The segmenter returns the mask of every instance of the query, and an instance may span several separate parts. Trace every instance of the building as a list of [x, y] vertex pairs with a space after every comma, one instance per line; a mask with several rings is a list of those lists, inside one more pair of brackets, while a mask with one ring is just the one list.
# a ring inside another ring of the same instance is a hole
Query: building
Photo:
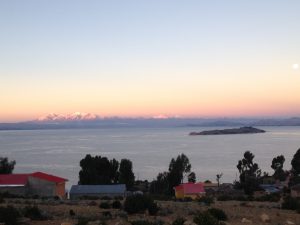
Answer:
[[196, 199], [201, 197], [205, 195], [205, 191], [203, 183], [183, 183], [185, 184], [181, 184], [175, 187], [174, 186], [176, 200], [177, 199], [181, 199], [188, 198]]
[[31, 196], [36, 195], [44, 197], [52, 197], [57, 196], [63, 199], [66, 195], [65, 188], [65, 184], [68, 180], [67, 179], [48, 174], [40, 172], [36, 172], [29, 174], [6, 174], [0, 175], [0, 192], [4, 193], [5, 192], [15, 195], [26, 196]]
[[126, 191], [126, 185], [124, 184], [117, 184], [113, 185], [73, 185], [69, 193], [70, 197], [70, 199], [78, 199], [89, 196], [98, 197], [113, 197], [120, 196], [125, 197]]

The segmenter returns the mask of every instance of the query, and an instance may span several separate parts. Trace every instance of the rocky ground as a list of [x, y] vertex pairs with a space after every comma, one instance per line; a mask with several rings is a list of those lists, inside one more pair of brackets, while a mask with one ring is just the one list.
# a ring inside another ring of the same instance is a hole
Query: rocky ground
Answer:
[[[197, 202], [185, 202], [163, 201], [158, 201], [160, 208], [157, 216], [150, 216], [146, 214], [128, 215], [123, 211], [118, 209], [100, 209], [99, 204], [104, 200], [90, 201], [92, 200], [70, 201], [38, 200], [14, 199], [6, 199], [5, 203], [0, 206], [11, 205], [16, 208], [21, 209], [29, 205], [37, 205], [38, 207], [49, 219], [42, 221], [23, 218], [24, 224], [37, 225], [74, 225], [78, 223], [78, 218], [87, 218], [94, 221], [89, 222], [88, 225], [104, 224], [103, 221], [108, 225], [129, 225], [130, 221], [141, 220], [162, 221], [166, 224], [171, 224], [179, 216], [183, 217], [187, 220], [184, 224], [189, 225], [193, 224], [193, 217], [198, 211], [202, 211], [212, 207], [219, 208], [225, 211], [229, 219], [226, 223], [231, 225], [250, 224], [293, 225], [291, 224], [300, 225], [300, 214], [294, 211], [288, 210], [281, 210], [278, 203], [260, 202], [242, 202], [234, 201], [216, 202], [209, 206], [204, 206]], [[70, 210], [74, 212], [74, 214], [70, 215]]]

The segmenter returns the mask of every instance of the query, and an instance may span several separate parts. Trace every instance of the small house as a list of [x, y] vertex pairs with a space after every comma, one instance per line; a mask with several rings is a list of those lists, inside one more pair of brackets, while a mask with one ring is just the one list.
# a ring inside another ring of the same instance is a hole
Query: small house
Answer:
[[90, 196], [95, 197], [115, 197], [120, 196], [125, 197], [126, 191], [126, 185], [124, 184], [114, 184], [112, 185], [73, 185], [69, 193], [70, 197], [70, 199], [79, 199], [81, 198]]
[[205, 195], [205, 191], [203, 183], [183, 183], [185, 184], [181, 184], [175, 187], [174, 186], [175, 193], [175, 197], [178, 199], [190, 198], [195, 199], [199, 198]]
[[36, 195], [46, 197], [52, 197], [57, 196], [61, 198], [65, 198], [65, 184], [67, 181], [67, 179], [48, 174], [40, 172], [37, 172], [29, 174], [0, 174], [0, 192], [4, 193], [5, 192], [15, 195], [24, 196], [31, 196]]

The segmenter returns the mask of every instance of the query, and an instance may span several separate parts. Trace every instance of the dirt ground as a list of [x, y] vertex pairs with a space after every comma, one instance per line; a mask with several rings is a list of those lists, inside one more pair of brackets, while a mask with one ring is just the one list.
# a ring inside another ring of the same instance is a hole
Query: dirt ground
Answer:
[[[288, 210], [281, 210], [278, 203], [260, 202], [242, 202], [234, 201], [216, 202], [209, 206], [204, 206], [196, 202], [185, 202], [163, 201], [158, 201], [160, 208], [157, 216], [150, 216], [146, 214], [127, 215], [124, 211], [116, 209], [103, 209], [99, 208], [100, 200], [94, 201], [83, 200], [79, 201], [30, 200], [20, 199], [6, 199], [6, 203], [1, 204], [2, 206], [7, 205], [12, 205], [17, 208], [21, 209], [29, 205], [36, 205], [47, 215], [51, 217], [51, 220], [39, 221], [27, 220], [27, 224], [34, 225], [60, 225], [63, 223], [75, 225], [78, 217], [92, 218], [95, 221], [88, 224], [96, 225], [103, 221], [108, 225], [128, 225], [130, 221], [143, 219], [152, 220], [161, 220], [167, 225], [172, 223], [176, 218], [180, 216], [187, 219], [187, 224], [192, 224], [193, 218], [198, 211], [202, 211], [212, 207], [219, 208], [225, 211], [228, 217], [226, 224], [230, 225], [251, 224], [257, 224], [286, 225], [291, 224], [300, 225], [300, 214], [294, 211]], [[271, 219], [267, 222], [262, 222], [261, 215], [265, 214]], [[70, 214], [70, 210], [74, 211], [75, 215], [71, 216]], [[109, 217], [105, 216], [105, 212], [109, 212]]]

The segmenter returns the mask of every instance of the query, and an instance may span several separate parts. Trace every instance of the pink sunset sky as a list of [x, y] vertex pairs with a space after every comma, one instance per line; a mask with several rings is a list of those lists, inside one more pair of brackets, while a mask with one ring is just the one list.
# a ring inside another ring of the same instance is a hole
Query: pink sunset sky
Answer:
[[161, 115], [188, 117], [247, 117], [300, 116], [300, 16], [299, 12], [300, 2], [290, 1], [262, 1], [240, 2], [235, 1], [213, 2], [190, 1], [189, 4], [180, 1], [105, 1], [62, 1], [1, 1], [0, 6], [0, 78], [0, 122], [9, 122], [31, 120], [52, 112], [66, 114], [79, 111], [97, 114], [101, 116], [150, 117]]

